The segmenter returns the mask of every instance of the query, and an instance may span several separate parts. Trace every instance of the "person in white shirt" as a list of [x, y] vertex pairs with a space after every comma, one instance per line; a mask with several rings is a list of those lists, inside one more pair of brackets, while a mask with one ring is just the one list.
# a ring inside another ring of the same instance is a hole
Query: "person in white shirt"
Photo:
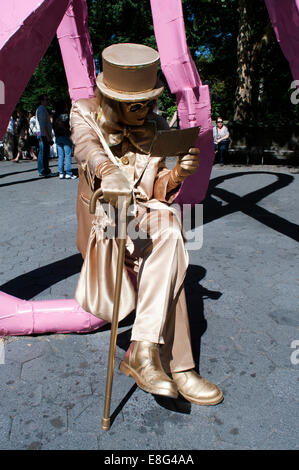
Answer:
[[36, 151], [38, 147], [37, 130], [36, 121], [36, 117], [33, 111], [29, 111], [29, 149], [32, 160], [37, 160]]
[[216, 120], [216, 125], [213, 129], [213, 136], [215, 148], [215, 152], [216, 151], [218, 150], [219, 154], [219, 162], [222, 166], [223, 165], [228, 154], [229, 138], [230, 135], [228, 129], [223, 123], [223, 119], [219, 116]]
[[54, 118], [53, 114], [50, 114], [50, 119], [52, 127], [52, 131], [51, 136], [52, 134], [52, 140], [53, 144], [51, 145], [50, 150], [49, 158], [53, 159], [58, 157], [57, 147], [56, 138], [54, 127]]
[[33, 111], [30, 111], [29, 114], [29, 135], [33, 135], [35, 136], [37, 135], [36, 118], [36, 117]]

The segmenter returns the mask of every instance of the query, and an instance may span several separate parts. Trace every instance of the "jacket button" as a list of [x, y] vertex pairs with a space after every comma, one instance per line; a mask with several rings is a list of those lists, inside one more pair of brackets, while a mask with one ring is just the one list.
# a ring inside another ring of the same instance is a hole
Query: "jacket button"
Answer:
[[120, 158], [122, 164], [124, 165], [128, 165], [129, 164], [129, 160], [128, 157], [124, 156], [122, 158], [121, 156], [121, 160]]

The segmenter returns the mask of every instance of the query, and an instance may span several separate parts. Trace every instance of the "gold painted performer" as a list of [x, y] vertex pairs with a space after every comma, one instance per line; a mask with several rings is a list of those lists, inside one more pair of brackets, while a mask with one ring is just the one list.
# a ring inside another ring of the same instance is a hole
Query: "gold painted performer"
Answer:
[[[188, 265], [188, 254], [185, 248], [180, 219], [170, 205], [176, 196], [183, 180], [198, 169], [199, 150], [195, 148], [189, 150], [189, 154], [178, 158], [174, 169], [167, 169], [163, 158], [150, 158], [150, 149], [157, 129], [168, 129], [167, 122], [152, 111], [164, 88], [157, 79], [159, 54], [150, 47], [134, 44], [118, 44], [107, 47], [102, 53], [103, 71], [97, 78], [97, 89], [95, 98], [83, 99], [74, 103], [71, 114], [72, 139], [75, 146], [74, 154], [79, 166], [79, 181], [77, 205], [78, 228], [77, 245], [84, 259], [75, 297], [85, 310], [110, 322], [112, 318], [113, 300], [117, 253], [117, 240], [104, 236], [111, 221], [109, 214], [109, 206], [117, 206], [118, 195], [134, 201], [135, 213], [129, 218], [134, 220], [138, 233], [147, 236], [131, 237], [129, 231], [126, 243], [126, 257], [120, 303], [120, 320], [135, 309], [136, 315], [132, 331], [131, 344], [120, 366], [122, 372], [133, 377], [140, 388], [151, 393], [176, 398], [179, 394], [192, 403], [204, 405], [214, 405], [222, 401], [223, 396], [219, 388], [196, 373], [191, 347], [188, 317], [183, 283]], [[101, 186], [106, 204], [106, 212], [102, 201], [98, 200], [95, 217], [90, 214], [88, 205], [92, 192]], [[137, 291], [133, 286], [129, 272], [133, 270], [137, 273]], [[172, 224], [162, 224], [167, 218]]]

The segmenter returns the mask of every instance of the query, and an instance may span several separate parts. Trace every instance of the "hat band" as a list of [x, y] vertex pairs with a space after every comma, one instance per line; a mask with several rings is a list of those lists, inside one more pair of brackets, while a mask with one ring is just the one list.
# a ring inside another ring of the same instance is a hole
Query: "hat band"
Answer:
[[[112, 62], [109, 62], [105, 61], [107, 65], [107, 63], [108, 63], [110, 67], [114, 67], [117, 69], [130, 70], [145, 69], [148, 67], [152, 67], [156, 65], [154, 64], [158, 64], [158, 58], [155, 62], [151, 62], [147, 64], [133, 65], [119, 65]], [[104, 64], [104, 60], [103, 58], [103, 62]]]
[[138, 67], [128, 67], [116, 66], [103, 59], [103, 81], [106, 86], [119, 93], [143, 93], [154, 89], [157, 81], [157, 75], [158, 63], [156, 62], [145, 67], [142, 66]]
[[117, 89], [114, 88], [109, 85], [105, 85], [108, 89], [114, 92], [125, 95], [132, 94], [136, 95], [141, 94], [145, 94], [143, 93], [149, 92], [154, 90], [154, 88], [150, 88], [145, 90], [137, 91], [125, 91]]

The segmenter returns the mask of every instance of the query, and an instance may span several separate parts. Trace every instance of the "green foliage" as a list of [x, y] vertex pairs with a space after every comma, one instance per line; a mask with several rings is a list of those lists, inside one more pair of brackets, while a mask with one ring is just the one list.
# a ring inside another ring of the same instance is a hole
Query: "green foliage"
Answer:
[[177, 110], [177, 105], [173, 105], [166, 109], [166, 113], [165, 111], [166, 117], [170, 120], [173, 116], [174, 114]]
[[[125, 42], [141, 43], [151, 47], [157, 50], [157, 46], [155, 37], [149, 0], [88, 0], [89, 14], [89, 28], [95, 57], [100, 65], [101, 63], [101, 53], [104, 48], [114, 43]], [[165, 90], [160, 99], [160, 107], [162, 111], [167, 112], [167, 109], [175, 104], [175, 96], [171, 95], [165, 77], [159, 68], [159, 77], [165, 86]]]
[[215, 119], [217, 115], [222, 115], [226, 119], [231, 119], [234, 112], [234, 99], [237, 75], [237, 64], [236, 55], [237, 47], [236, 40], [238, 32], [238, 0], [227, 0], [223, 1], [219, 0], [183, 0], [183, 7], [186, 31], [187, 42], [203, 82], [207, 81], [210, 85], [210, 89], [212, 106], [212, 118]]
[[154, 34], [149, 0], [134, 0], [87, 0], [89, 11], [89, 27], [94, 50], [95, 57], [101, 62], [101, 51], [110, 44], [121, 42], [133, 42], [142, 43], [152, 47], [157, 48]]
[[[224, 119], [233, 120], [236, 104], [235, 96], [238, 80], [237, 41], [241, 26], [242, 8], [248, 10], [250, 20], [246, 26], [252, 44], [261, 39], [262, 34], [269, 21], [263, 0], [182, 0], [187, 42], [203, 82], [209, 81], [212, 104], [212, 118], [221, 115]], [[146, 44], [157, 49], [151, 15], [150, 0], [87, 0], [89, 12], [89, 27], [95, 58], [101, 67], [101, 51], [112, 43], [123, 42], [134, 42]], [[287, 62], [272, 32], [272, 40], [260, 48], [257, 62], [253, 64], [252, 81], [252, 115], [256, 121], [271, 122], [286, 122], [290, 120], [299, 120], [299, 107], [291, 104], [289, 90], [292, 79]], [[44, 92], [50, 96], [53, 109], [59, 100], [68, 98], [67, 84], [57, 39], [54, 39], [27, 86], [19, 103], [27, 110], [36, 108], [38, 96]], [[165, 85], [165, 91], [160, 100], [160, 109], [170, 118], [176, 106], [175, 96], [170, 93], [165, 79], [160, 70], [160, 77]]]
[[34, 111], [39, 104], [38, 97], [44, 93], [49, 95], [51, 103], [50, 104], [51, 109], [55, 109], [56, 104], [60, 101], [68, 101], [69, 99], [68, 88], [63, 64], [59, 46], [57, 39], [55, 38], [52, 42], [47, 52], [42, 59], [29, 82], [17, 106], [23, 107], [25, 111]]

